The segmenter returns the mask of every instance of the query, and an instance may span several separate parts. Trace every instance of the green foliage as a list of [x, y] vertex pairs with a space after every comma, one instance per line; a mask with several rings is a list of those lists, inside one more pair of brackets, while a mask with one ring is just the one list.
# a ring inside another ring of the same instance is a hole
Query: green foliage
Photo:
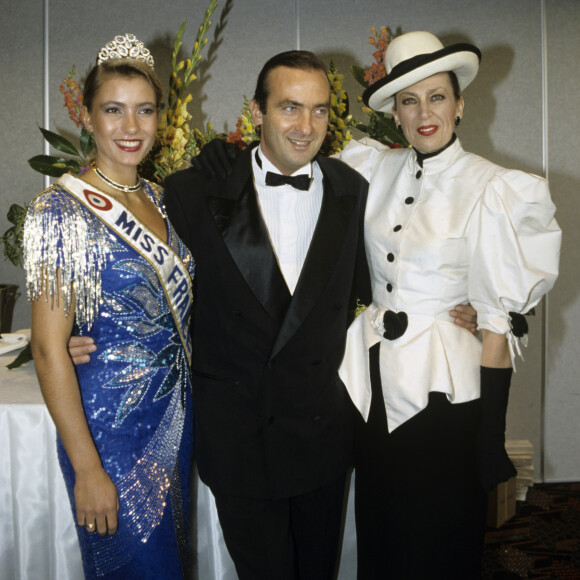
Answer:
[[15, 266], [22, 266], [22, 243], [23, 227], [26, 214], [26, 206], [20, 206], [16, 204], [12, 204], [9, 209], [7, 216], [9, 222], [13, 224], [0, 238], [0, 243], [4, 246], [3, 251], [5, 258], [9, 259]]
[[62, 136], [58, 134], [40, 127], [41, 133], [51, 146], [57, 150], [62, 152], [66, 154], [78, 156], [79, 154], [76, 148], [72, 143]]
[[82, 155], [86, 158], [93, 158], [95, 150], [95, 145], [94, 138], [92, 133], [88, 131], [83, 127], [81, 131], [80, 140], [81, 151]]
[[361, 67], [354, 65], [352, 66], [351, 67], [351, 71], [356, 81], [361, 85], [366, 88], [368, 85], [366, 81], [364, 79], [365, 74], [365, 70]]
[[80, 163], [74, 160], [62, 157], [58, 157], [47, 155], [38, 155], [28, 160], [29, 165], [36, 171], [44, 175], [52, 177], [59, 177], [68, 172], [79, 173], [80, 169]]
[[[388, 146], [408, 148], [409, 144], [403, 134], [398, 131], [393, 117], [384, 113], [375, 111], [362, 105], [362, 109], [368, 117], [368, 122], [364, 123], [357, 121], [355, 125], [358, 130], [369, 135], [372, 138]], [[352, 65], [351, 68], [352, 75], [357, 82], [366, 89], [370, 85], [365, 78], [367, 71], [361, 67]], [[359, 101], [362, 101], [362, 97], [359, 97]]]
[[391, 146], [395, 145], [402, 147], [408, 147], [409, 145], [403, 134], [398, 131], [393, 117], [380, 112], [373, 111], [369, 116], [368, 123], [363, 123], [357, 122], [356, 128], [367, 134], [372, 138], [386, 145]]
[[90, 163], [90, 158], [94, 152], [94, 142], [92, 134], [82, 128], [80, 139], [81, 152], [68, 140], [64, 137], [58, 134], [48, 130], [40, 128], [41, 133], [49, 144], [55, 149], [60, 152], [74, 157], [68, 157], [48, 155], [37, 155], [28, 160], [29, 165], [36, 171], [42, 174], [57, 178], [68, 172], [78, 175], [84, 167]]

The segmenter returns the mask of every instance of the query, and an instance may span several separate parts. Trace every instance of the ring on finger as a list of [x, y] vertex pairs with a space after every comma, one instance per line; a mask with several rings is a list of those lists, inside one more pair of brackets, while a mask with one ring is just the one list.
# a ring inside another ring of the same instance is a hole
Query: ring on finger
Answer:
[[94, 529], [94, 523], [89, 523], [87, 524], [86, 525], [88, 531], [93, 531]]

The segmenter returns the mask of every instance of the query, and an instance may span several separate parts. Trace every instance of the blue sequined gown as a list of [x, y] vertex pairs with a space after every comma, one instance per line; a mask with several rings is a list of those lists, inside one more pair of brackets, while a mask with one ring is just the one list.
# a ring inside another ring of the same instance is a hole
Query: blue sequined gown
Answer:
[[[29, 211], [25, 231], [29, 296], [35, 297], [34, 264], [56, 265], [74, 284], [77, 301], [74, 333], [93, 337], [98, 348], [90, 363], [78, 366], [77, 371], [87, 421], [105, 469], [117, 487], [120, 505], [118, 530], [115, 535], [103, 537], [77, 527], [86, 578], [129, 579], [165, 579], [182, 578], [189, 558], [188, 539], [188, 508], [193, 446], [193, 419], [188, 359], [158, 275], [145, 259], [57, 183], [35, 198]], [[169, 245], [193, 278], [194, 268], [193, 259], [166, 219]], [[74, 472], [59, 439], [58, 446], [59, 458], [74, 513]], [[164, 214], [160, 188], [145, 184], [146, 191]], [[85, 252], [80, 265], [74, 261], [79, 252]]]

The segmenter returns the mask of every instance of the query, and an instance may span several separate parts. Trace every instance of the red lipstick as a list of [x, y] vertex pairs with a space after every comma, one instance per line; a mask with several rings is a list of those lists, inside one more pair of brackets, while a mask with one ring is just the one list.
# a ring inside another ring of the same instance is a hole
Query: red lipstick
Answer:
[[434, 125], [429, 125], [427, 126], [422, 126], [417, 129], [417, 131], [420, 135], [425, 136], [430, 136], [436, 133], [438, 129], [438, 126]]

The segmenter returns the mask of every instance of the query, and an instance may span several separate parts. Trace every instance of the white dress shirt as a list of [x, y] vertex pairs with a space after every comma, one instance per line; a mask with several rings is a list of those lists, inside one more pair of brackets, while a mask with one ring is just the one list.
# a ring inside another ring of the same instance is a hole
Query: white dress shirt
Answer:
[[265, 182], [266, 172], [281, 173], [266, 157], [259, 146], [252, 155], [252, 163], [255, 185], [263, 218], [268, 230], [272, 246], [278, 261], [279, 266], [290, 291], [293, 295], [299, 279], [319, 216], [323, 195], [323, 174], [316, 162], [310, 163], [296, 171], [292, 175], [309, 174], [313, 179], [308, 191], [298, 190], [289, 185], [267, 186]]
[[[356, 319], [348, 331], [347, 348], [340, 374], [356, 405], [366, 420], [370, 407], [371, 392], [368, 357], [369, 347], [381, 341], [380, 356], [381, 377], [389, 431], [395, 429], [427, 406], [430, 391], [444, 392], [453, 404], [479, 398], [481, 342], [471, 333], [455, 325], [449, 314], [455, 305], [470, 302], [477, 311], [479, 327], [508, 336], [512, 359], [519, 346], [510, 329], [508, 312], [526, 313], [551, 289], [557, 277], [561, 232], [554, 218], [555, 209], [545, 179], [520, 171], [508, 170], [463, 150], [458, 140], [436, 156], [425, 159], [422, 168], [413, 149], [389, 149], [374, 141], [366, 139], [359, 142], [351, 141], [340, 155], [341, 159], [359, 171], [370, 183], [365, 219], [365, 246], [371, 274], [373, 304]], [[382, 318], [386, 309], [407, 312], [408, 328], [401, 338], [391, 341], [383, 338]]]

